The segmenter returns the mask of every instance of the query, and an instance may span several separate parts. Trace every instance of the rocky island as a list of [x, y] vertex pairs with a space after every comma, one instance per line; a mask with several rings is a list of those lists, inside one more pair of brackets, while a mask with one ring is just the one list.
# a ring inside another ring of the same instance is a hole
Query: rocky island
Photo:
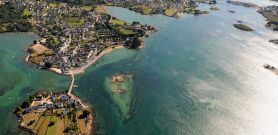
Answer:
[[278, 45], [278, 39], [271, 39], [273, 40], [269, 40], [269, 42], [274, 43], [272, 44]]
[[55, 134], [59, 135], [66, 134], [96, 134], [96, 127], [95, 123], [96, 119], [90, 107], [86, 106], [76, 97], [70, 94], [61, 92], [62, 93], [55, 93], [44, 91], [45, 92], [40, 92], [33, 95], [29, 97], [29, 101], [22, 103], [14, 112], [19, 118], [21, 123], [19, 127], [33, 134], [42, 135], [51, 135]]
[[270, 64], [267, 64], [263, 65], [264, 68], [271, 71], [277, 75], [278, 75], [278, 69], [273, 66], [269, 65]]
[[238, 29], [245, 31], [253, 31], [253, 29], [246, 25], [239, 23], [238, 24], [234, 24], [233, 26]]

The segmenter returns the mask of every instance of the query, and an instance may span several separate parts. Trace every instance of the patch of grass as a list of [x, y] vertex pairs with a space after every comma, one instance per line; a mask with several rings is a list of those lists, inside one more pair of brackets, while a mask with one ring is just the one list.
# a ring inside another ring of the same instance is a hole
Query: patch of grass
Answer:
[[84, 18], [76, 17], [71, 17], [67, 18], [64, 18], [64, 20], [72, 26], [75, 27], [79, 27], [85, 24], [85, 19]]
[[175, 12], [175, 9], [173, 8], [169, 8], [165, 10], [165, 15], [168, 16], [173, 16]]
[[46, 131], [47, 131], [48, 125], [50, 122], [51, 116], [46, 116], [43, 122], [38, 130], [37, 134], [38, 132], [38, 135], [45, 135]]
[[57, 126], [57, 122], [58, 118], [55, 116], [51, 116], [50, 122], [54, 122], [54, 125], [49, 127], [48, 128], [46, 134], [47, 135], [52, 135], [56, 134]]
[[152, 10], [150, 7], [146, 6], [142, 6], [143, 12], [144, 15], [148, 15], [151, 14]]
[[40, 116], [40, 117], [37, 122], [35, 126], [33, 127], [33, 131], [36, 132], [37, 132], [37, 131], [43, 122], [45, 118], [44, 116]]
[[23, 16], [27, 16], [28, 17], [32, 15], [32, 11], [30, 11], [26, 9], [23, 11]]
[[96, 11], [100, 13], [104, 13], [103, 12], [105, 13], [106, 11], [103, 6], [98, 6], [95, 8], [95, 12]]
[[52, 8], [58, 7], [56, 6], [59, 4], [56, 3], [51, 3], [48, 5]]
[[80, 130], [81, 134], [86, 134], [87, 133], [87, 129], [86, 124], [84, 119], [79, 119], [80, 115], [84, 114], [81, 112], [83, 111], [78, 111], [76, 116], [78, 117], [76, 117], [78, 122], [78, 126]]
[[108, 2], [107, 5], [109, 6], [113, 6], [114, 4], [110, 2]]
[[123, 28], [119, 28], [119, 31], [126, 35], [130, 35], [135, 33], [131, 30]]
[[84, 6], [80, 8], [87, 11], [90, 11], [94, 8], [91, 6]]
[[124, 25], [125, 23], [125, 21], [120, 20], [116, 19], [112, 19], [111, 22], [115, 25]]

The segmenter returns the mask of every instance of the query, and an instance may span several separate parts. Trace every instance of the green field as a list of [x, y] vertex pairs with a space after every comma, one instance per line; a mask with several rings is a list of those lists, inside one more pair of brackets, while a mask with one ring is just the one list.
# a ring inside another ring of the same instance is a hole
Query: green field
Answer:
[[38, 131], [38, 130], [43, 122], [45, 118], [44, 116], [40, 116], [40, 117], [37, 122], [35, 126], [34, 125], [33, 129], [34, 132]]
[[135, 33], [131, 30], [123, 28], [119, 28], [119, 31], [124, 34], [127, 35], [133, 34]]
[[56, 3], [51, 3], [48, 5], [52, 8], [58, 7], [56, 6], [59, 4]]
[[23, 11], [23, 16], [31, 16], [32, 15], [32, 11], [30, 11], [26, 9]]
[[57, 119], [60, 119], [55, 116], [51, 116], [50, 122], [55, 122], [55, 124], [53, 126], [49, 127], [48, 128], [46, 134], [47, 135], [52, 135], [56, 134], [57, 126]]
[[168, 16], [173, 16], [175, 12], [175, 9], [171, 8], [165, 10], [165, 15]]
[[147, 15], [151, 14], [152, 10], [150, 7], [146, 6], [142, 6], [143, 12], [143, 14]]
[[67, 18], [64, 18], [64, 20], [72, 26], [75, 27], [79, 27], [83, 25], [84, 25], [85, 21], [85, 19], [84, 18], [76, 17], [71, 17]]
[[88, 11], [90, 11], [94, 8], [91, 6], [84, 6], [80, 8], [83, 8], [81, 9]]
[[120, 20], [116, 19], [112, 19], [111, 22], [112, 23], [115, 25], [124, 25], [125, 23], [125, 21]]
[[37, 133], [39, 134], [37, 135], [42, 135], [46, 134], [46, 130], [47, 132], [49, 121], [50, 123], [51, 116], [46, 116], [43, 122], [39, 128]]

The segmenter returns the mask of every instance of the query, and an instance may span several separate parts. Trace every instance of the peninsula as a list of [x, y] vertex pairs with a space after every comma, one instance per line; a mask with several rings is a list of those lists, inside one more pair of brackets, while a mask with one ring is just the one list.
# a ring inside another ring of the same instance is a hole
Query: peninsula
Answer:
[[[41, 68], [50, 70], [60, 74], [66, 75], [82, 73], [88, 67], [96, 62], [102, 56], [114, 49], [114, 48], [125, 47], [132, 49], [136, 49], [143, 44], [144, 37], [148, 37], [151, 33], [156, 31], [155, 27], [141, 24], [137, 22], [128, 23], [111, 16], [102, 5], [75, 5], [66, 3], [58, 2], [37, 1], [33, 0], [27, 1], [18, 1], [6, 0], [5, 3], [0, 6], [0, 10], [6, 11], [10, 14], [15, 16], [11, 18], [21, 18], [20, 20], [27, 23], [29, 25], [24, 25], [16, 23], [15, 25], [10, 23], [12, 21], [6, 21], [2, 23], [2, 32], [21, 31], [18, 27], [32, 26], [27, 28], [23, 31], [30, 31], [35, 33], [42, 38], [35, 42], [28, 48], [28, 54], [26, 61], [37, 65]], [[7, 15], [5, 18], [9, 18]]]
[[14, 112], [20, 119], [21, 123], [19, 127], [33, 134], [42, 135], [51, 135], [55, 134], [59, 135], [66, 134], [96, 134], [95, 116], [92, 111], [89, 107], [84, 105], [78, 98], [70, 94], [61, 92], [62, 93], [55, 93], [44, 91], [45, 92], [40, 92], [33, 95], [29, 97], [29, 101], [22, 103]]

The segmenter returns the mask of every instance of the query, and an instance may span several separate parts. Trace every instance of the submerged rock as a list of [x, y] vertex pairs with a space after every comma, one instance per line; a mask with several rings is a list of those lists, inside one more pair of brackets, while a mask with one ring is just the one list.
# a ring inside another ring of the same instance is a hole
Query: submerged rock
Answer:
[[232, 13], [236, 13], [236, 12], [232, 10], [228, 10], [228, 12]]
[[238, 29], [245, 31], [253, 31], [253, 29], [246, 25], [242, 24], [234, 24], [233, 26]]

